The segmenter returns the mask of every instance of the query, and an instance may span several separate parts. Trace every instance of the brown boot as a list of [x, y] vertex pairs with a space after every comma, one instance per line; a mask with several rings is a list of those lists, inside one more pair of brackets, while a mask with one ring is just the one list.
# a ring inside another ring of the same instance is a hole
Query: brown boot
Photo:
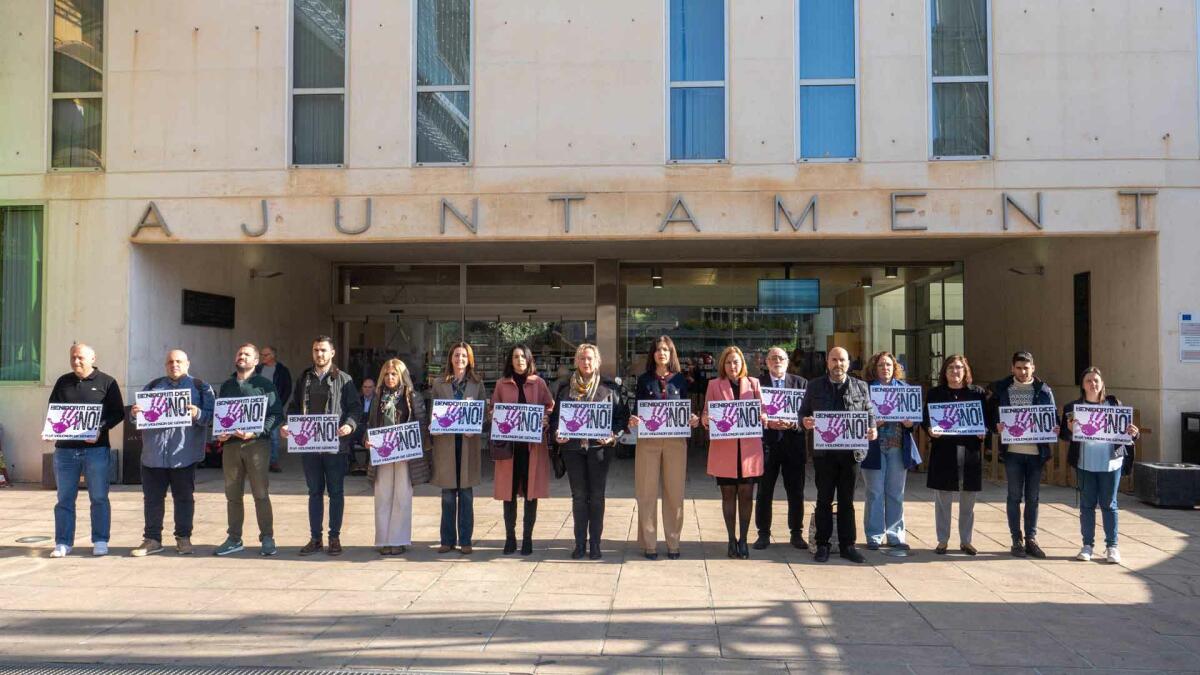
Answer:
[[327, 550], [327, 554], [331, 556], [340, 556], [343, 552], [339, 537], [330, 537]]
[[322, 541], [319, 539], [312, 539], [299, 551], [299, 555], [304, 556], [315, 554], [323, 549]]
[[194, 553], [194, 548], [189, 537], [176, 537], [176, 550], [179, 555], [190, 555]]

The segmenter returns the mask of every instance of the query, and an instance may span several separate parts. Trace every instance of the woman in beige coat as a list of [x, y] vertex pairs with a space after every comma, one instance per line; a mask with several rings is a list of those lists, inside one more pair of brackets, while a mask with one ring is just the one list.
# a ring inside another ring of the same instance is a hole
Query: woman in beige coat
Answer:
[[[481, 438], [479, 434], [440, 434], [433, 436], [433, 458], [432, 483], [442, 489], [442, 502], [439, 553], [447, 553], [457, 546], [463, 555], [472, 554], [473, 512], [473, 487], [481, 482]], [[433, 399], [489, 401], [487, 388], [476, 372], [473, 348], [466, 342], [457, 342], [450, 347], [444, 376], [438, 379], [432, 387]]]

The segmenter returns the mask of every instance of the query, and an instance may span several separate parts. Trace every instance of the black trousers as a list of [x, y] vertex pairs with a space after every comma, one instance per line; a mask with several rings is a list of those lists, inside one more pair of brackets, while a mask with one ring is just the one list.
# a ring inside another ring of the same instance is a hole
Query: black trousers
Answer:
[[165, 509], [165, 498], [168, 488], [171, 492], [174, 506], [174, 518], [175, 524], [174, 537], [188, 537], [192, 535], [194, 516], [194, 490], [196, 469], [195, 465], [174, 469], [140, 466], [144, 501], [144, 539], [150, 539], [161, 542]]
[[791, 539], [803, 538], [804, 488], [806, 468], [802, 451], [788, 448], [778, 445], [764, 444], [765, 461], [763, 474], [759, 479], [759, 487], [755, 512], [755, 523], [759, 536], [769, 536], [772, 523], [772, 505], [774, 489], [778, 478], [782, 475], [787, 501], [787, 519]]
[[816, 523], [816, 544], [828, 546], [833, 530], [832, 508], [835, 497], [838, 505], [837, 520], [839, 549], [855, 544], [856, 530], [854, 506], [854, 491], [858, 468], [851, 451], [842, 451], [838, 450], [815, 454], [813, 458], [817, 496], [815, 515]]
[[562, 454], [566, 464], [572, 498], [575, 541], [577, 546], [586, 544], [589, 534], [593, 546], [599, 546], [602, 538], [606, 483], [608, 470], [614, 448], [589, 449], [586, 453], [575, 450], [563, 450]]

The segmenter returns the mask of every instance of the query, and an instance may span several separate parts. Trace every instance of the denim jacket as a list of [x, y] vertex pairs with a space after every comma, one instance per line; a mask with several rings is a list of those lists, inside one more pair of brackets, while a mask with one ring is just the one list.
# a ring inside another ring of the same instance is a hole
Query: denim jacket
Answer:
[[145, 429], [141, 432], [143, 441], [141, 464], [149, 468], [182, 468], [198, 463], [203, 459], [205, 444], [211, 431], [214, 402], [214, 392], [209, 384], [185, 374], [177, 383], [164, 376], [150, 382], [143, 391], [149, 391], [190, 388], [192, 404], [200, 409], [200, 413], [188, 427], [180, 428]]
[[[904, 428], [901, 423], [893, 423], [901, 426], [904, 463], [906, 470], [918, 465], [922, 462], [915, 440], [915, 432], [920, 423], [914, 423], [911, 428]], [[861, 464], [861, 468], [869, 470], [878, 470], [882, 468], [882, 454], [878, 437], [875, 441], [870, 441], [866, 457]], [[869, 386], [883, 386], [877, 379], [869, 382]], [[901, 383], [901, 380], [894, 380], [893, 383]]]

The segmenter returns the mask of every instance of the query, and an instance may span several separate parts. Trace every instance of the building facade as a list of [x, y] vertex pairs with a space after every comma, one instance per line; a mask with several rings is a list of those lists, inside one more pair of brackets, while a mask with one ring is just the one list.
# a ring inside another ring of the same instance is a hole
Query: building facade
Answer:
[[1185, 314], [1200, 313], [1200, 106], [1196, 0], [947, 0], [184, 0], [8, 0], [0, 4], [0, 297], [0, 417], [5, 451], [17, 480], [36, 480], [47, 445], [37, 438], [50, 385], [66, 368], [70, 344], [87, 341], [127, 392], [160, 374], [166, 349], [184, 347], [198, 376], [219, 381], [241, 342], [276, 344], [283, 361], [301, 367], [314, 334], [334, 334], [343, 366], [360, 378], [397, 353], [424, 379], [439, 373], [448, 342], [466, 337], [493, 376], [509, 343], [530, 340], [546, 373], [566, 368], [574, 343], [597, 340], [611, 374], [637, 372], [652, 335], [675, 335], [685, 359], [702, 371], [726, 343], [755, 352], [782, 343], [800, 370], [815, 374], [833, 344], [846, 346], [858, 362], [882, 348], [896, 352], [915, 381], [930, 382], [947, 353], [966, 352], [979, 382], [1006, 375], [1011, 352], [1028, 348], [1062, 402], [1074, 398], [1078, 373], [1089, 364], [1104, 368], [1109, 389], [1141, 412], [1144, 458], [1180, 459], [1180, 414], [1200, 406], [1200, 354], [1184, 353]]

